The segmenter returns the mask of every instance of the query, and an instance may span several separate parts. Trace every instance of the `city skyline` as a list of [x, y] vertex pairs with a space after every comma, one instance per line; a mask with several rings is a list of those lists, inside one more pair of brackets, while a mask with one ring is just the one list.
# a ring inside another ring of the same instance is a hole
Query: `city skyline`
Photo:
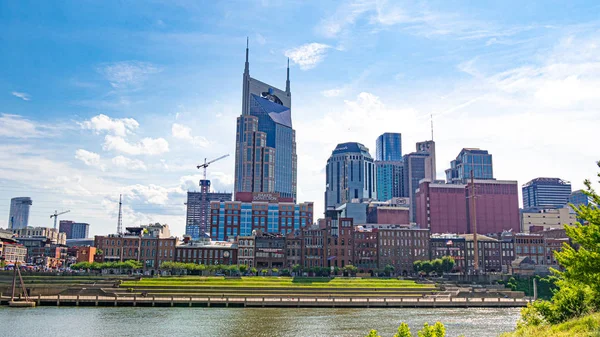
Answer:
[[[462, 148], [484, 148], [494, 155], [494, 177], [500, 180], [517, 180], [520, 186], [536, 177], [561, 177], [572, 182], [574, 191], [583, 187], [583, 179], [595, 177], [595, 151], [579, 144], [593, 144], [600, 102], [595, 93], [600, 87], [599, 26], [593, 14], [598, 12], [598, 4], [579, 2], [547, 8], [539, 3], [515, 11], [517, 1], [465, 9], [464, 4], [429, 3], [425, 6], [366, 1], [339, 5], [262, 2], [250, 6], [196, 5], [191, 2], [175, 5], [96, 4], [85, 10], [72, 4], [61, 5], [16, 3], [0, 3], [0, 26], [5, 33], [0, 74], [0, 214], [0, 227], [6, 229], [11, 197], [32, 197], [29, 225], [53, 227], [49, 215], [56, 210], [72, 210], [66, 219], [90, 224], [90, 235], [116, 232], [119, 193], [124, 195], [124, 227], [155, 222], [168, 223], [178, 236], [185, 232], [185, 200], [188, 189], [197, 190], [201, 174], [195, 167], [205, 158], [214, 158], [227, 153], [232, 157], [209, 166], [208, 177], [217, 191], [234, 192], [235, 119], [241, 114], [239, 75], [243, 72], [244, 46], [249, 35], [253, 75], [270, 83], [282, 84], [288, 56], [294, 84], [294, 115], [298, 160], [297, 200], [315, 202], [315, 219], [322, 213], [326, 162], [337, 143], [359, 142], [374, 152], [377, 136], [385, 132], [401, 132], [405, 149], [430, 138], [430, 118], [433, 114], [438, 180]], [[277, 12], [277, 20], [264, 20], [268, 12]], [[558, 14], [572, 13], [570, 21]]]

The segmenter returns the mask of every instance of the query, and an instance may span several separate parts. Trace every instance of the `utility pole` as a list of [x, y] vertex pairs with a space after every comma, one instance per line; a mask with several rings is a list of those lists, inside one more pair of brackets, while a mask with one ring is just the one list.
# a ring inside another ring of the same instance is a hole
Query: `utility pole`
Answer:
[[471, 196], [470, 194], [471, 202], [471, 210], [472, 230], [473, 234], [474, 254], [474, 270], [475, 274], [478, 274], [479, 268], [479, 250], [477, 236], [476, 213], [476, 200], [475, 202], [476, 196], [475, 194], [474, 173], [472, 169], [470, 173], [471, 177]]

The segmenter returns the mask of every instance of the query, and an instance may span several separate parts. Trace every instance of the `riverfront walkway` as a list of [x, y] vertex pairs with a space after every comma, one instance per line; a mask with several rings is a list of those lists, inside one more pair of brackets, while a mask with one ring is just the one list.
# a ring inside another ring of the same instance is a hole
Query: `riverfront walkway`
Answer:
[[[501, 307], [524, 307], [528, 303], [526, 299], [498, 298], [409, 298], [353, 297], [330, 298], [316, 297], [312, 298], [308, 297], [231, 297], [155, 296], [148, 297], [138, 296], [105, 296], [61, 295], [45, 296], [39, 295], [30, 298], [40, 306], [143, 306], [150, 307], [154, 306], [201, 307], [330, 307], [381, 308], [385, 307], [396, 308], [410, 307], [433, 308], [459, 307], [463, 308], [480, 307], [496, 308]], [[0, 305], [7, 305], [9, 297], [3, 295], [0, 299]]]

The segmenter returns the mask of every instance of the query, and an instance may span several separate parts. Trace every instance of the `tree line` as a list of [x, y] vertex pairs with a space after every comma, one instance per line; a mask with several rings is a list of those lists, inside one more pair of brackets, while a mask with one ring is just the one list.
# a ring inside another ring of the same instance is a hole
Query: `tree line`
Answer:
[[445, 256], [439, 259], [429, 260], [418, 260], [413, 263], [413, 270], [417, 273], [422, 273], [428, 275], [433, 272], [436, 272], [436, 274], [440, 275], [451, 272], [454, 268], [455, 264], [455, 260], [451, 257]]

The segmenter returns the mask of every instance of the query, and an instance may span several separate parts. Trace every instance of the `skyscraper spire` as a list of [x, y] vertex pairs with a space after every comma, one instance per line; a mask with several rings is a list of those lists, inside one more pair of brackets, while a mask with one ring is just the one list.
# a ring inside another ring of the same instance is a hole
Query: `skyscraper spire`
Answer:
[[289, 62], [289, 58], [288, 56], [287, 63], [287, 72], [286, 89], [286, 93], [290, 94], [290, 75]]
[[244, 74], [249, 74], [249, 39], [247, 36], [246, 58], [245, 63], [245, 67]]

